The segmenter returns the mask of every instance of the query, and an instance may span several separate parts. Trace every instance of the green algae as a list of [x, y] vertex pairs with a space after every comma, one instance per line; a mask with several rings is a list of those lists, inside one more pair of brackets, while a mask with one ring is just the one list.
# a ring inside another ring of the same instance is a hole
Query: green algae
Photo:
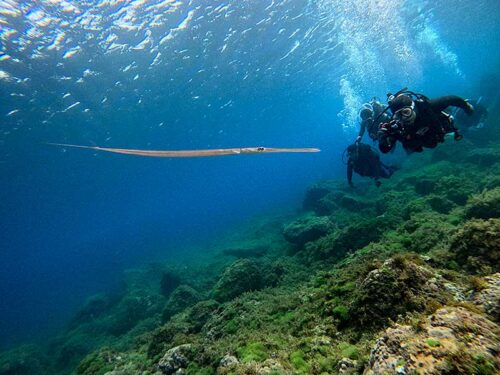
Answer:
[[265, 347], [263, 343], [257, 342], [249, 343], [242, 347], [237, 349], [238, 356], [241, 362], [248, 363], [254, 361], [258, 362], [262, 362], [268, 358], [269, 356]]
[[341, 342], [338, 346], [342, 356], [343, 357], [355, 360], [359, 359], [359, 352], [356, 346], [350, 344], [345, 342]]
[[305, 359], [305, 355], [302, 351], [298, 350], [299, 351], [295, 351], [290, 354], [290, 361], [292, 365], [298, 374], [309, 374], [311, 369], [309, 364], [307, 363]]
[[437, 347], [441, 345], [440, 341], [435, 339], [427, 339], [426, 341], [427, 345], [429, 345], [431, 347]]

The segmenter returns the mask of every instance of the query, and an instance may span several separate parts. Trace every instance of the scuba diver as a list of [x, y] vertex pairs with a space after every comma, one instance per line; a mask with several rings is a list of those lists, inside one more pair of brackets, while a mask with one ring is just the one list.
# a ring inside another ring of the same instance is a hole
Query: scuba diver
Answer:
[[381, 162], [379, 153], [374, 150], [370, 145], [358, 142], [347, 147], [346, 151], [348, 156], [347, 163], [347, 179], [350, 186], [353, 187], [352, 178], [353, 171], [360, 175], [360, 176], [373, 178], [377, 187], [381, 185], [379, 178], [389, 178], [397, 168], [392, 166], [388, 166]]
[[378, 133], [379, 139], [379, 147], [382, 153], [387, 153], [395, 147], [396, 142], [400, 141], [407, 152], [422, 152], [424, 147], [433, 148], [444, 141], [445, 134], [454, 133], [454, 140], [461, 140], [462, 136], [454, 125], [454, 117], [443, 111], [449, 107], [457, 107], [463, 110], [469, 117], [474, 111], [474, 107], [462, 98], [453, 95], [440, 97], [432, 100], [423, 95], [408, 91], [406, 88], [393, 95], [388, 93], [388, 107], [392, 112], [391, 120], [380, 125]]
[[385, 113], [387, 108], [384, 104], [380, 103], [378, 98], [374, 97], [369, 103], [364, 103], [359, 113], [360, 121], [360, 130], [355, 142], [359, 143], [364, 135], [365, 131], [367, 131], [370, 138], [374, 141], [378, 141], [378, 135], [379, 125], [385, 122], [390, 121], [390, 117]]

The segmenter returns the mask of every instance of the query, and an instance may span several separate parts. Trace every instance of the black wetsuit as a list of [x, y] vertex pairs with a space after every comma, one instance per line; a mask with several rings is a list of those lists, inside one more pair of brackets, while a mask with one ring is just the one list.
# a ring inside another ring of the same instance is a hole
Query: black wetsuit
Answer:
[[361, 121], [360, 126], [360, 130], [358, 136], [361, 140], [366, 130], [370, 138], [375, 142], [378, 138], [378, 131], [380, 124], [389, 121], [390, 117], [386, 113], [382, 113], [382, 111], [375, 111], [372, 119], [371, 117], [367, 119]]
[[443, 112], [447, 108], [451, 106], [460, 108], [469, 113], [470, 109], [465, 100], [457, 96], [450, 95], [430, 100], [415, 100], [415, 107], [416, 117], [414, 122], [410, 125], [405, 126], [401, 125], [397, 131], [379, 131], [379, 147], [382, 153], [386, 153], [393, 149], [397, 141], [400, 141], [405, 149], [410, 152], [422, 152], [424, 147], [429, 148], [434, 148], [440, 143], [444, 142], [444, 136], [448, 133], [456, 131], [450, 116]]
[[353, 171], [364, 177], [370, 177], [375, 179], [382, 178], [389, 178], [393, 173], [395, 169], [382, 163], [380, 159], [380, 155], [367, 144], [360, 143], [356, 145], [349, 146], [349, 150], [355, 146], [358, 150], [353, 153], [358, 156], [352, 157], [350, 156], [347, 163], [347, 179], [349, 184], [352, 184], [352, 177]]

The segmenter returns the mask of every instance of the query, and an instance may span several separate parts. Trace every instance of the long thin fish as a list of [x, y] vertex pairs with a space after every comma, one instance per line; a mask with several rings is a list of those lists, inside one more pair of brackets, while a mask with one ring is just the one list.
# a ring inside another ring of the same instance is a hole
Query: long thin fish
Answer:
[[249, 154], [274, 153], [290, 153], [319, 152], [321, 149], [313, 148], [276, 148], [256, 147], [238, 148], [216, 149], [192, 150], [180, 150], [176, 151], [168, 150], [141, 150], [133, 149], [107, 148], [95, 146], [89, 146], [65, 144], [50, 143], [48, 144], [64, 147], [82, 148], [114, 153], [152, 157], [197, 157], [220, 156], [228, 155]]

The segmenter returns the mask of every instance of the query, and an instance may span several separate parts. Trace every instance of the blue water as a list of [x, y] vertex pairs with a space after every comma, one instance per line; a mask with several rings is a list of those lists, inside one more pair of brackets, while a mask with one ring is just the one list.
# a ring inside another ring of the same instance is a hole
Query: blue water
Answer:
[[[500, 44], [500, 3], [496, 0], [460, 1], [409, 1], [363, 0], [145, 1], [141, 0], [34, 1], [0, 0], [0, 264], [0, 346], [48, 335], [62, 327], [88, 295], [119, 286], [123, 270], [154, 259], [173, 258], [182, 252], [203, 252], [204, 245], [253, 217], [278, 209], [297, 209], [305, 188], [318, 179], [345, 176], [339, 154], [356, 135], [358, 107], [366, 100], [406, 86], [431, 96], [451, 93], [473, 98], [483, 94], [480, 82], [484, 75], [498, 73]], [[193, 149], [258, 146], [277, 147], [321, 147], [320, 154], [287, 154], [238, 156], [202, 159], [152, 159], [49, 146], [48, 142], [144, 149]]]

